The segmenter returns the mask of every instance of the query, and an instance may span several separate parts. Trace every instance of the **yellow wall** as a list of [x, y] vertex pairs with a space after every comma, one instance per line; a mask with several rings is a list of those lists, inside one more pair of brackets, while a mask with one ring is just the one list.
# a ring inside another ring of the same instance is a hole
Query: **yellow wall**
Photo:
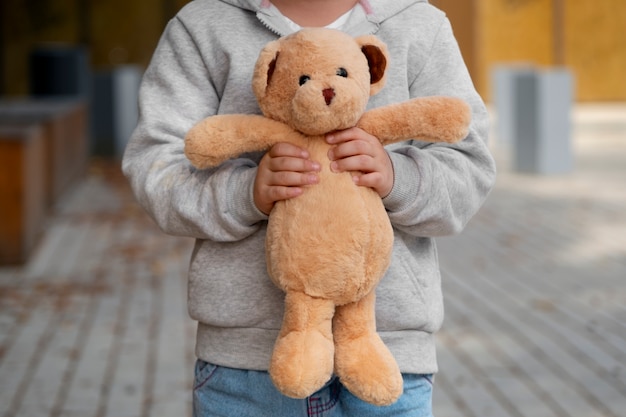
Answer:
[[478, 64], [476, 70], [477, 84], [484, 97], [490, 98], [490, 74], [493, 66], [502, 63], [527, 62], [538, 66], [565, 65], [574, 73], [576, 98], [581, 101], [599, 101], [626, 100], [626, 2], [622, 0], [477, 0], [476, 34], [478, 47], [476, 60]]
[[552, 26], [551, 0], [483, 0], [478, 2], [477, 18], [479, 23], [476, 33], [477, 38], [476, 43], [481, 46], [477, 49], [478, 56], [476, 60], [478, 63], [475, 81], [479, 89], [485, 98], [490, 97], [491, 91], [490, 86], [491, 72], [494, 66], [506, 63], [529, 63], [534, 65], [545, 66], [552, 64], [553, 60], [553, 49], [551, 40]]
[[581, 100], [626, 100], [626, 0], [597, 0], [593, 1], [571, 0], [566, 2], [564, 17], [566, 34], [565, 39], [565, 63], [575, 69], [577, 84], [577, 97]]
[[[91, 12], [91, 44], [92, 64], [96, 67], [129, 63], [147, 64], [165, 24], [166, 18], [162, 13], [161, 8], [155, 6], [159, 2], [133, 0], [121, 2], [117, 0], [108, 0], [101, 2], [94, 2]], [[118, 3], [117, 7], [111, 7], [111, 3]], [[124, 19], [120, 14], [120, 10], [124, 11]]]
[[[466, 0], [461, 4], [456, 0], [432, 0], [433, 3], [447, 12], [458, 35], [464, 36], [459, 42], [469, 68], [478, 90], [488, 101], [491, 97], [491, 73], [495, 65], [526, 63], [541, 67], [565, 65], [571, 69], [575, 78], [575, 94], [579, 101], [599, 101], [626, 100], [626, 0]], [[471, 10], [470, 14], [463, 10]]]

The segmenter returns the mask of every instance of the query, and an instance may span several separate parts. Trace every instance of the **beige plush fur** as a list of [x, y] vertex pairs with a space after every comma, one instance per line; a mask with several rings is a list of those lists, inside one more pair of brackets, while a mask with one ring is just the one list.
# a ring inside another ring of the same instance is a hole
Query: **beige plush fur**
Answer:
[[357, 126], [379, 138], [385, 144], [414, 138], [427, 141], [455, 142], [466, 136], [470, 118], [469, 107], [459, 99], [444, 97], [419, 98], [365, 112], [368, 98], [383, 88], [388, 57], [385, 45], [373, 36], [353, 38], [334, 29], [306, 29], [270, 43], [260, 53], [254, 72], [253, 88], [264, 115], [222, 115], [210, 117], [200, 122], [189, 131], [185, 141], [185, 153], [194, 166], [201, 168], [211, 167], [245, 152], [265, 150], [277, 142], [290, 142], [308, 150], [311, 158], [322, 165], [318, 184], [308, 187], [301, 196], [276, 203], [269, 217], [266, 245], [268, 271], [276, 285], [285, 291], [285, 311], [281, 330], [275, 345], [269, 370], [276, 387], [287, 396], [301, 398], [311, 395], [325, 384], [334, 372], [351, 392], [365, 401], [379, 405], [391, 404], [402, 394], [402, 378], [395, 360], [376, 332], [374, 311], [375, 288], [388, 266], [393, 242], [393, 231], [380, 197], [372, 189], [355, 186], [350, 173], [332, 173], [329, 167], [328, 150], [324, 135], [333, 131]]

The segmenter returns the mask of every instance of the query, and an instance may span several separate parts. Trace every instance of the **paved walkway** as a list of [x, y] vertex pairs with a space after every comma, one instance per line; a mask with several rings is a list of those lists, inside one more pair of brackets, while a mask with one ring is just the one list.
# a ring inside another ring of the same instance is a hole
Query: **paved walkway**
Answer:
[[574, 143], [576, 171], [569, 175], [542, 177], [511, 173], [503, 149], [497, 149], [500, 171], [497, 185], [485, 206], [460, 237], [440, 239], [439, 246], [446, 300], [446, 320], [440, 339], [441, 372], [437, 379], [436, 405], [439, 416], [496, 417], [559, 417], [626, 417], [626, 107], [581, 106], [575, 113]]
[[[576, 171], [569, 175], [545, 177], [512, 173], [502, 146], [493, 147], [500, 165], [499, 182], [487, 203], [461, 236], [439, 240], [446, 301], [446, 321], [439, 338], [440, 373], [436, 378], [435, 412], [438, 417], [626, 417], [626, 106], [583, 106], [576, 108], [574, 136]], [[60, 204], [33, 259], [22, 268], [0, 268], [0, 417], [31, 416], [123, 417], [128, 416], [190, 416], [194, 329], [185, 309], [185, 271], [191, 245], [190, 240], [163, 236], [134, 202], [120, 173], [110, 164], [94, 161], [87, 177]]]

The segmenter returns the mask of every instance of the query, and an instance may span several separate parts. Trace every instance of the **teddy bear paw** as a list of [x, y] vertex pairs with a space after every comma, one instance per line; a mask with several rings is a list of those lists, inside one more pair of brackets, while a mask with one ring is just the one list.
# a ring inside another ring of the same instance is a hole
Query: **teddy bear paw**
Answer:
[[279, 391], [285, 395], [294, 398], [306, 398], [322, 388], [332, 375], [333, 368], [334, 346], [332, 339], [330, 340], [320, 332], [314, 331], [293, 331], [277, 340], [271, 360], [269, 372], [273, 382]]
[[393, 356], [378, 336], [374, 335], [366, 336], [335, 346], [335, 371], [342, 383], [352, 394], [369, 403], [380, 406], [393, 404], [403, 392], [403, 382], [401, 373]]

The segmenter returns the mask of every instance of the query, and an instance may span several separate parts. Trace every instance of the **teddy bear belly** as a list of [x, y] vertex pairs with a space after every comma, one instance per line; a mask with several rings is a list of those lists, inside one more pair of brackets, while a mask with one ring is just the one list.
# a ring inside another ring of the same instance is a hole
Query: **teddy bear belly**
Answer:
[[268, 271], [277, 285], [285, 291], [299, 291], [315, 297], [335, 300], [335, 304], [340, 305], [355, 301], [371, 291], [387, 268], [393, 242], [393, 234], [390, 223], [379, 196], [372, 189], [355, 186], [349, 174], [333, 174], [332, 182], [322, 176], [319, 184], [309, 188], [299, 197], [277, 203], [272, 212], [268, 226], [267, 245]]

